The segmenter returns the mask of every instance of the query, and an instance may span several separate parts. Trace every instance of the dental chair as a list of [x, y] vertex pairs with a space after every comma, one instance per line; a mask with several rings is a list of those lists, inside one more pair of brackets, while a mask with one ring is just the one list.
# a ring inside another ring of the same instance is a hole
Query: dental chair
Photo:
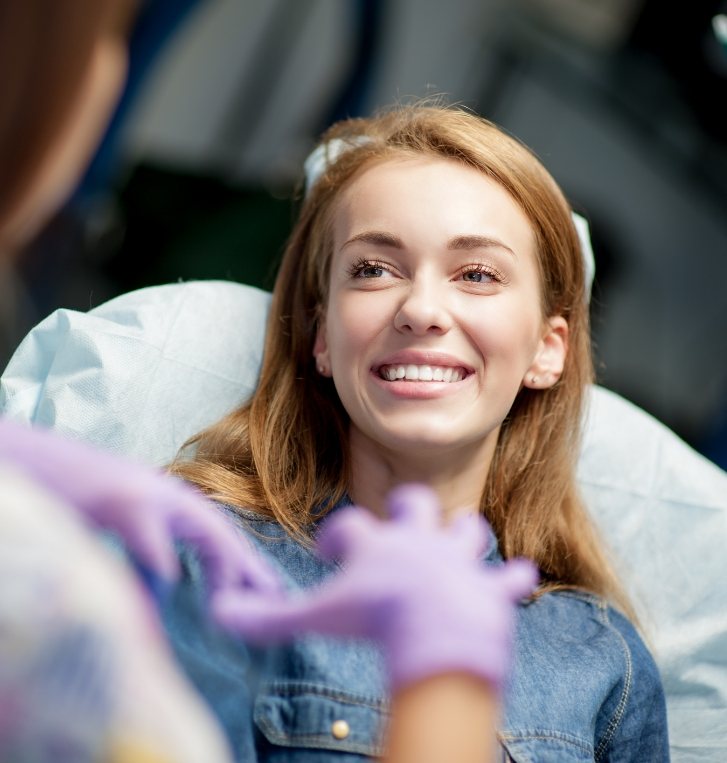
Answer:
[[[171, 460], [184, 441], [243, 401], [255, 387], [260, 362], [269, 295], [263, 291], [231, 282], [209, 281], [150, 287], [118, 297], [86, 313], [59, 309], [34, 328], [19, 346], [0, 381], [0, 413], [17, 420], [53, 428], [62, 433], [160, 467]], [[617, 567], [636, 606], [645, 635], [661, 671], [667, 697], [672, 757], [676, 761], [726, 761], [727, 753], [727, 474], [707, 461], [647, 413], [602, 387], [592, 386], [577, 476], [587, 505], [611, 549]]]

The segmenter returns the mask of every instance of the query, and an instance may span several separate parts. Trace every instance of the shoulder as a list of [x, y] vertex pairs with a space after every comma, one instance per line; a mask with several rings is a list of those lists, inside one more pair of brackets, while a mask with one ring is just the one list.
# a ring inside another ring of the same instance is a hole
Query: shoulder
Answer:
[[602, 740], [601, 753], [609, 760], [621, 760], [624, 756], [619, 752], [626, 749], [633, 751], [633, 759], [661, 761], [669, 759], [666, 702], [660, 674], [654, 658], [631, 622], [619, 612], [611, 608], [606, 608], [609, 625], [624, 642], [624, 651], [628, 658], [628, 683], [614, 715], [617, 725], [608, 729]]
[[[599, 596], [573, 591], [560, 591], [546, 594], [519, 609], [516, 632], [512, 678], [506, 698], [506, 732], [519, 744], [535, 744], [534, 737], [545, 739], [596, 760], [665, 760], [664, 756], [650, 754], [640, 758], [636, 752], [642, 736], [649, 736], [654, 750], [666, 747], [666, 721], [663, 690], [655, 662], [634, 626]], [[624, 757], [611, 756], [617, 748], [626, 752]]]
[[585, 592], [571, 591], [558, 591], [545, 594], [518, 608], [515, 643], [516, 653], [516, 667], [541, 670], [577, 670], [588, 667], [588, 675], [583, 680], [593, 694], [604, 691], [605, 683], [622, 685], [624, 690], [630, 690], [635, 670], [645, 673], [649, 681], [658, 680], [658, 674], [652, 658], [633, 625], [602, 598]]

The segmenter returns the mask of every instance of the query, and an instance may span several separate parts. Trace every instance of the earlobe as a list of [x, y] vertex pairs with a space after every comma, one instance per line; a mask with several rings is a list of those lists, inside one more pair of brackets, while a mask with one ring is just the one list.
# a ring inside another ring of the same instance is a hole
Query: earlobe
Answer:
[[331, 377], [330, 361], [326, 336], [325, 324], [322, 320], [317, 330], [312, 353], [316, 363], [316, 368], [319, 374], [325, 377]]
[[554, 316], [547, 319], [545, 333], [541, 339], [533, 362], [526, 373], [523, 382], [524, 386], [533, 389], [547, 389], [551, 387], [559, 380], [563, 370], [568, 350], [568, 323], [562, 316]]

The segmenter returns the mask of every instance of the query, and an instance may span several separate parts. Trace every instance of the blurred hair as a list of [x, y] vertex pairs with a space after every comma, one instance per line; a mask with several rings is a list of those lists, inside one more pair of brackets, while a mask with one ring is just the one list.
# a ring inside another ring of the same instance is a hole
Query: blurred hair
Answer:
[[96, 43], [105, 34], [125, 34], [137, 0], [64, 0], [60, 2], [44, 0], [0, 0], [0, 150], [0, 230], [4, 229], [6, 222], [34, 184], [41, 169], [59, 134], [76, 107]]
[[250, 401], [188, 442], [197, 449], [189, 462], [180, 456], [171, 469], [222, 502], [254, 508], [278, 520], [294, 537], [305, 538], [310, 522], [330, 509], [349, 489], [348, 418], [330, 381], [315, 372], [312, 347], [327, 298], [332, 254], [332, 220], [341, 192], [371, 164], [405, 156], [443, 158], [470, 166], [503, 186], [529, 218], [535, 234], [541, 282], [542, 317], [561, 315], [569, 322], [569, 348], [562, 377], [550, 390], [521, 389], [502, 427], [480, 507], [495, 531], [504, 557], [527, 556], [540, 566], [545, 590], [560, 587], [580, 587], [608, 597], [627, 612], [631, 610], [610, 567], [577, 490], [575, 478], [585, 391], [592, 375], [584, 266], [570, 207], [552, 177], [529, 150], [490, 122], [459, 108], [421, 105], [398, 108], [373, 118], [343, 121], [331, 127], [322, 142], [337, 138], [349, 142], [351, 147], [325, 169], [305, 200], [286, 249], [274, 289], [259, 384]]

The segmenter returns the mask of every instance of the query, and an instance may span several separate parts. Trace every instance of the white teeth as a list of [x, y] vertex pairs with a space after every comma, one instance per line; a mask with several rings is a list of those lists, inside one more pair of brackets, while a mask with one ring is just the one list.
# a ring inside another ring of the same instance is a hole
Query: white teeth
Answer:
[[465, 374], [464, 369], [451, 367], [424, 365], [419, 366], [412, 364], [407, 365], [391, 365], [381, 367], [379, 372], [382, 377], [389, 381], [394, 381], [404, 379], [408, 381], [430, 381], [457, 382], [464, 378]]

